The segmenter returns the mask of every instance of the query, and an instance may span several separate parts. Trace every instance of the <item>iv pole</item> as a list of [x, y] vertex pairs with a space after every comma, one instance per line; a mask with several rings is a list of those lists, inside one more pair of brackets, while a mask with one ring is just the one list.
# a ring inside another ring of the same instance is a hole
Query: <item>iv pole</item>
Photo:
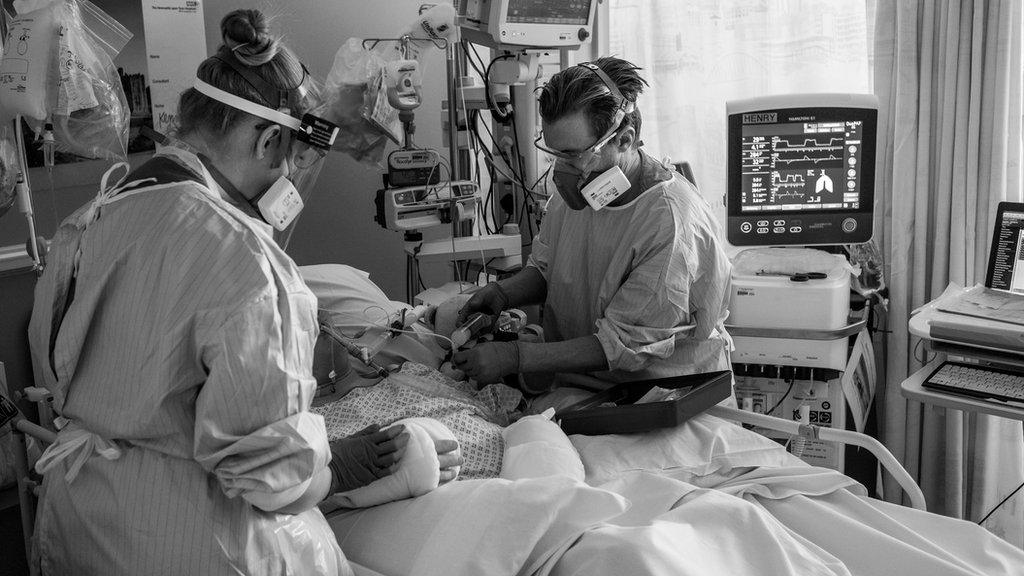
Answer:
[[[18, 170], [16, 178], [16, 192], [19, 211], [25, 214], [29, 229], [29, 240], [27, 249], [33, 261], [33, 269], [37, 274], [41, 274], [43, 268], [36, 239], [36, 233], [34, 215], [32, 204], [31, 191], [22, 125], [22, 115], [18, 114], [12, 122], [16, 144], [18, 160]], [[5, 7], [0, 3], [0, 49], [8, 34], [8, 17]]]
[[[460, 178], [458, 136], [458, 111], [459, 107], [457, 83], [460, 79], [456, 70], [456, 62], [458, 46], [458, 42], [448, 42], [446, 49], [446, 81], [448, 105], [448, 120], [449, 124], [448, 139], [451, 171], [450, 176], [454, 179]], [[453, 217], [451, 222], [452, 234], [453, 238], [459, 236], [459, 222], [458, 218]], [[456, 201], [453, 193], [450, 202], [451, 214], [456, 214]], [[458, 263], [454, 263], [454, 272], [456, 281], [460, 280], [458, 270]]]
[[19, 170], [17, 177], [16, 190], [19, 209], [26, 217], [29, 229], [28, 251], [33, 261], [33, 269], [39, 276], [42, 272], [43, 268], [36, 239], [36, 232], [33, 207], [32, 208], [31, 188], [29, 179], [27, 159], [25, 152], [24, 136], [22, 130], [22, 115], [18, 114], [13, 122], [18, 152]]

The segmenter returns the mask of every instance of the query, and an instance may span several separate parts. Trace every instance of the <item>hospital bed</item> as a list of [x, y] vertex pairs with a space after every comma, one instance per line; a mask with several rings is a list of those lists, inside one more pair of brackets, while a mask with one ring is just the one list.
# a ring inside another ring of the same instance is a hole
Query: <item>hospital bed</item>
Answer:
[[[922, 493], [892, 455], [877, 440], [853, 432], [826, 429], [718, 406], [680, 427], [639, 435], [571, 438], [587, 473], [584, 481], [561, 477], [469, 479], [446, 484], [423, 496], [367, 508], [331, 511], [327, 517], [356, 574], [391, 576], [410, 574], [565, 574], [601, 568], [597, 573], [625, 573], [641, 565], [644, 572], [674, 574], [858, 574], [876, 573], [977, 575], [984, 574], [1021, 574], [1024, 553], [972, 524], [927, 513]], [[860, 446], [872, 452], [906, 491], [911, 508], [869, 499], [861, 486], [837, 472], [807, 466], [786, 453], [784, 448], [734, 422]], [[362, 274], [345, 267], [317, 267], [321, 282], [308, 282], [323, 302], [350, 301], [359, 312], [381, 296]], [[24, 459], [18, 462], [25, 534], [31, 534], [34, 487]], [[16, 430], [45, 442], [53, 441], [53, 432], [22, 420]], [[321, 290], [332, 285], [339, 292], [325, 297]]]

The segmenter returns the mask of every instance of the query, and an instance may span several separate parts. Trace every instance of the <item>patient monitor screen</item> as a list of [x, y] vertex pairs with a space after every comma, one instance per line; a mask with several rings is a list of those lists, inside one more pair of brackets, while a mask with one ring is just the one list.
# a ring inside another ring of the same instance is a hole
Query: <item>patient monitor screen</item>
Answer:
[[587, 25], [592, 0], [567, 0], [563, 1], [541, 0], [509, 0], [506, 21], [510, 23], [529, 24], [556, 24]]
[[859, 209], [861, 201], [860, 190], [864, 124], [863, 120], [771, 122], [778, 117], [773, 114], [748, 114], [752, 123], [744, 123], [742, 127], [742, 181], [740, 210], [745, 213], [758, 212], [844, 209]]
[[994, 237], [991, 256], [993, 260], [989, 265], [988, 288], [1018, 293], [1024, 293], [1024, 243], [1021, 238], [1024, 233], [1024, 211], [1020, 210], [1013, 211], [1007, 210], [1002, 212]]

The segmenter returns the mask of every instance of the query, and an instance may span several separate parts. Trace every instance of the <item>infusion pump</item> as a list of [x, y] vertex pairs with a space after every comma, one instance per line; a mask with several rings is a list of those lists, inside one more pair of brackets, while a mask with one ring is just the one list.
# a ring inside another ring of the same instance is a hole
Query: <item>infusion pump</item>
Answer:
[[480, 199], [479, 191], [475, 183], [470, 181], [456, 180], [458, 181], [444, 181], [433, 185], [390, 188], [377, 190], [375, 221], [386, 229], [397, 231], [418, 230], [474, 218]]

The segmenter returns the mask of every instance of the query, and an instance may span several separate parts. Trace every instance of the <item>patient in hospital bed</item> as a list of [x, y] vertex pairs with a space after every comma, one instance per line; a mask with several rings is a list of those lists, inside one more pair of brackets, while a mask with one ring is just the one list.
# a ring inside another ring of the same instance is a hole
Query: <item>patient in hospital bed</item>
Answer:
[[[567, 437], [540, 415], [522, 419], [523, 397], [517, 390], [497, 384], [478, 390], [439, 371], [444, 352], [430, 337], [402, 336], [387, 345], [381, 362], [405, 364], [388, 377], [350, 375], [344, 397], [314, 403], [314, 410], [324, 416], [330, 437], [344, 436], [374, 423], [385, 425], [405, 418], [430, 418], [443, 424], [460, 443], [464, 462], [459, 479], [414, 498], [384, 498], [378, 506], [342, 509], [328, 518], [347, 557], [356, 565], [389, 576], [412, 574], [820, 574], [978, 575], [1024, 574], [1024, 553], [973, 524], [870, 499], [861, 485], [837, 472], [805, 465], [776, 443], [736, 425], [705, 414], [678, 427], [643, 434]], [[398, 311], [405, 305], [391, 301], [361, 272], [344, 266], [324, 265], [304, 268], [303, 276], [331, 323], [348, 335], [379, 323], [368, 318]]]

